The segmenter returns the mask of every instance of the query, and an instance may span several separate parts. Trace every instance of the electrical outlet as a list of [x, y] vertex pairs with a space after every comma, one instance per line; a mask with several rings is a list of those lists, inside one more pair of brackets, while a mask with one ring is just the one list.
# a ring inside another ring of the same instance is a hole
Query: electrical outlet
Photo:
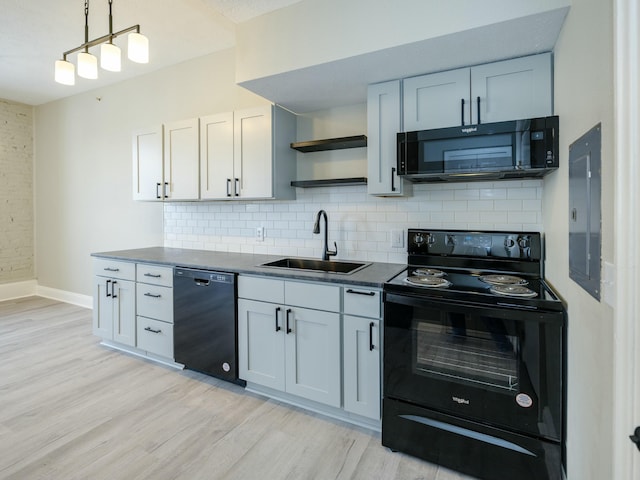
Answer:
[[261, 242], [264, 240], [265, 232], [264, 227], [261, 226], [256, 228], [256, 240], [260, 242]]
[[394, 248], [403, 248], [404, 246], [404, 237], [403, 233], [405, 233], [401, 230], [392, 230], [391, 233], [391, 247]]

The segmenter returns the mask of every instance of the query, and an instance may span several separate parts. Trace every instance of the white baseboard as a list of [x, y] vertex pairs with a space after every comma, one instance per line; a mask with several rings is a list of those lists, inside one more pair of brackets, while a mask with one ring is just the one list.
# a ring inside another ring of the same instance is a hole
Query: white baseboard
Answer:
[[36, 280], [27, 280], [29, 281], [16, 282], [8, 284], [0, 284], [0, 301], [11, 300], [13, 299], [36, 295], [37, 284]]
[[43, 286], [37, 286], [34, 294], [43, 297], [52, 299], [71, 304], [91, 309], [93, 308], [93, 299], [91, 296], [79, 294]]

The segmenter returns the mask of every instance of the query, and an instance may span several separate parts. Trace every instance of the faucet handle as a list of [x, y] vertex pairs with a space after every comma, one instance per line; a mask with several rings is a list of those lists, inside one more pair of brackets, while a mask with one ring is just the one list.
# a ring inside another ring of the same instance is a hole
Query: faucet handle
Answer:
[[334, 246], [335, 250], [332, 251], [327, 249], [327, 253], [326, 251], [327, 256], [336, 256], [338, 252], [337, 246], [336, 242], [334, 242]]

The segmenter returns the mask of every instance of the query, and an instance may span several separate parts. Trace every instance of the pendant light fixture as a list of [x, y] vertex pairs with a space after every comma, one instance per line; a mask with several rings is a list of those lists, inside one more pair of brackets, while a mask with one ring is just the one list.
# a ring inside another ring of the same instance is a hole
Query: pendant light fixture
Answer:
[[75, 85], [75, 65], [66, 59], [68, 55], [78, 52], [77, 59], [77, 74], [81, 77], [91, 79], [98, 78], [97, 58], [89, 52], [89, 48], [100, 45], [100, 65], [102, 69], [119, 73], [121, 69], [121, 49], [113, 43], [114, 39], [128, 32], [128, 58], [132, 61], [138, 63], [148, 63], [149, 57], [148, 39], [140, 33], [140, 26], [136, 25], [117, 32], [113, 32], [112, 0], [108, 0], [109, 6], [109, 34], [89, 41], [88, 23], [89, 7], [89, 1], [85, 0], [84, 4], [85, 22], [85, 35], [83, 44], [62, 54], [62, 59], [55, 62], [55, 81], [65, 85]]

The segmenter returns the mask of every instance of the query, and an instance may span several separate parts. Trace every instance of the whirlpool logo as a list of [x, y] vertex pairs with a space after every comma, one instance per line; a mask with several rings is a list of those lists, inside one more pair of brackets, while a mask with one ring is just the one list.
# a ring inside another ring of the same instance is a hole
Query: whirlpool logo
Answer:
[[464, 128], [460, 130], [464, 133], [470, 133], [475, 132], [477, 131], [477, 127], [470, 127], [468, 128]]
[[470, 401], [466, 399], [454, 396], [453, 395], [452, 400], [455, 402], [462, 405], [469, 405], [470, 403]]

